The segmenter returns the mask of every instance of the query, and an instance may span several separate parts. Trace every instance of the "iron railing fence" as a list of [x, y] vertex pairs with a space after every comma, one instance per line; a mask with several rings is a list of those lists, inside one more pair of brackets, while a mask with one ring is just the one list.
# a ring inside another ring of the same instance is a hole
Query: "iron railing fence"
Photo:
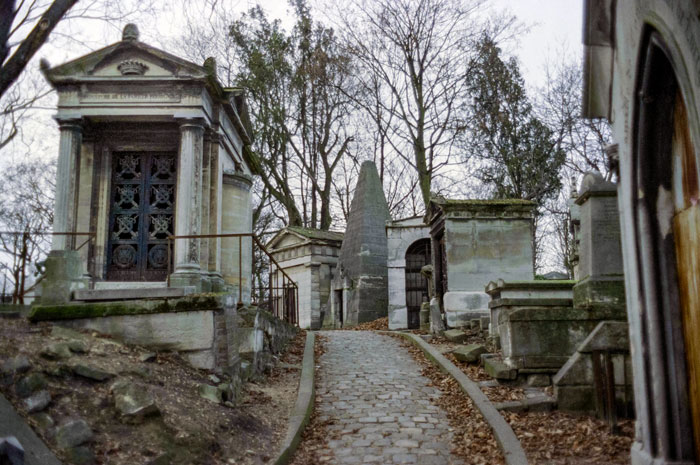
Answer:
[[256, 235], [252, 233], [226, 233], [224, 234], [187, 235], [169, 235], [168, 240], [168, 285], [173, 265], [173, 253], [172, 249], [176, 240], [185, 239], [237, 239], [238, 245], [238, 299], [241, 304], [243, 300], [243, 246], [243, 238], [251, 238], [251, 272], [250, 295], [252, 304], [267, 310], [276, 317], [296, 326], [299, 326], [299, 292], [297, 283], [291, 278], [268, 251]]

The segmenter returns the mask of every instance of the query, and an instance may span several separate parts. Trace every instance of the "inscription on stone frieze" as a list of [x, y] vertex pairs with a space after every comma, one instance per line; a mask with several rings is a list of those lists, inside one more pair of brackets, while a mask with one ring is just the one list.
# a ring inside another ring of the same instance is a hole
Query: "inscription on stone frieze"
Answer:
[[121, 92], [92, 92], [80, 94], [80, 103], [125, 103], [129, 102], [142, 103], [177, 103], [181, 101], [181, 92], [131, 92], [127, 93]]

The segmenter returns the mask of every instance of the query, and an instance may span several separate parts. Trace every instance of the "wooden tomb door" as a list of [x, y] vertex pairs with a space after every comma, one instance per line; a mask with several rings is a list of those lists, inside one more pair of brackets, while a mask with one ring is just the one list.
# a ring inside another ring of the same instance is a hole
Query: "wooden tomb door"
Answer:
[[700, 197], [695, 135], [700, 131], [690, 123], [686, 97], [680, 84], [666, 44], [657, 32], [650, 30], [646, 40], [646, 49], [642, 55], [643, 64], [637, 91], [637, 113], [633, 159], [632, 193], [634, 203], [636, 271], [641, 277], [637, 289], [625, 290], [641, 296], [639, 314], [643, 324], [635, 337], [640, 337], [645, 380], [644, 393], [638, 405], [638, 417], [646, 420], [642, 433], [651, 452], [662, 461], [687, 462], [700, 456], [700, 312]]
[[428, 292], [428, 284], [426, 279], [421, 273], [421, 268], [426, 265], [431, 263], [430, 243], [430, 239], [422, 239], [412, 244], [408, 249], [406, 253], [405, 283], [407, 311], [407, 323], [409, 329], [417, 329], [421, 326], [419, 319], [421, 304], [429, 301]]
[[113, 156], [108, 250], [107, 279], [118, 281], [162, 281], [167, 278], [168, 262], [167, 238], [174, 232], [175, 190], [177, 161], [176, 153], [166, 152], [115, 152]]
[[696, 458], [700, 458], [700, 204], [700, 190], [698, 184], [698, 174], [695, 153], [689, 130], [687, 112], [681, 93], [677, 92], [675, 100], [673, 120], [674, 124], [671, 153], [674, 168], [673, 181], [675, 212], [673, 219], [673, 233], [675, 241], [679, 291], [688, 373], [688, 388], [692, 413], [696, 452]]

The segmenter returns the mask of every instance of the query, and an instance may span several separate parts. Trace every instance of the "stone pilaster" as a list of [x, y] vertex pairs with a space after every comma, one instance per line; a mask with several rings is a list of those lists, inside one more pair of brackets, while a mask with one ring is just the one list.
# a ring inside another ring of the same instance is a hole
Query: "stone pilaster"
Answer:
[[[209, 234], [218, 234], [222, 233], [222, 225], [221, 221], [222, 213], [222, 192], [223, 174], [219, 155], [220, 147], [220, 136], [217, 132], [210, 135], [211, 140], [209, 157], [210, 165], [210, 180], [208, 196], [209, 196]], [[209, 242], [208, 265], [209, 275], [212, 287], [212, 291], [218, 292], [224, 289], [225, 283], [222, 275], [221, 260], [221, 238], [210, 238]]]
[[[57, 164], [56, 192], [55, 199], [54, 222], [53, 227], [55, 232], [64, 233], [76, 232], [77, 206], [78, 202], [80, 159], [80, 152], [82, 140], [82, 127], [79, 119], [59, 120], [60, 134], [59, 152]], [[76, 241], [74, 236], [57, 235], [53, 236], [52, 250], [71, 250], [75, 248]]]
[[[177, 176], [176, 197], [175, 236], [201, 235], [202, 166], [204, 125], [200, 120], [193, 119], [181, 120], [180, 130], [181, 135]], [[202, 283], [202, 276], [200, 264], [200, 239], [196, 238], [176, 239], [174, 245], [174, 255], [175, 271], [171, 277], [171, 286], [195, 286], [197, 291], [201, 291]]]

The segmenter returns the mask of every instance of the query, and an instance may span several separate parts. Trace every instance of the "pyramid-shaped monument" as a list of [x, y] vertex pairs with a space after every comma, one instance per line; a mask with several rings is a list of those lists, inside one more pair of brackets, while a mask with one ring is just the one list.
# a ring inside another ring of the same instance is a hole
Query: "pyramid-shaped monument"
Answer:
[[344, 325], [353, 325], [387, 316], [388, 302], [388, 287], [386, 222], [391, 219], [383, 189], [375, 164], [369, 160], [362, 164], [358, 181], [352, 202], [346, 231], [340, 253], [340, 268], [345, 279], [350, 280], [351, 286], [347, 291]]

